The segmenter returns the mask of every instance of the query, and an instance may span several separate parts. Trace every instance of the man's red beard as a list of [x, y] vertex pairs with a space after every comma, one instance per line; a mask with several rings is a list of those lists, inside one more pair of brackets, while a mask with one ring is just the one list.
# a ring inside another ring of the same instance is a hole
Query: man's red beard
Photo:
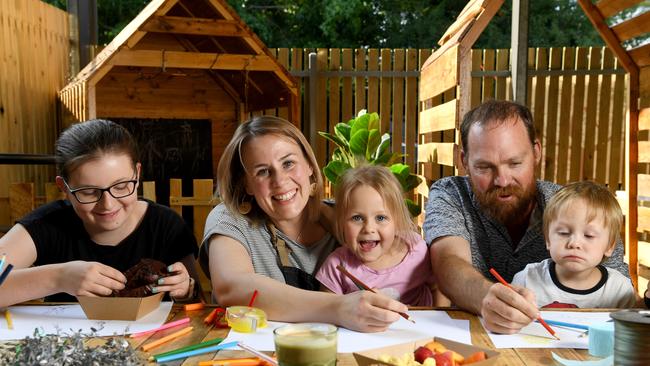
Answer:
[[[511, 185], [504, 187], [494, 187], [483, 193], [478, 191], [472, 183], [472, 188], [482, 210], [488, 215], [503, 225], [519, 222], [526, 218], [532, 202], [536, 199], [537, 191], [535, 182], [525, 189], [525, 187]], [[506, 202], [500, 201], [497, 197], [511, 195], [516, 199]]]

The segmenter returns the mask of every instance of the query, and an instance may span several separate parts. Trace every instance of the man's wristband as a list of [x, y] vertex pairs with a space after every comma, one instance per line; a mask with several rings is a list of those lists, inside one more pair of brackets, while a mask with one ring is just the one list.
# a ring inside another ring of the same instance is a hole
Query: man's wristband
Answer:
[[648, 297], [649, 293], [649, 292], [647, 289], [646, 292], [644, 294], [644, 300], [646, 308], [650, 309], [650, 298]]

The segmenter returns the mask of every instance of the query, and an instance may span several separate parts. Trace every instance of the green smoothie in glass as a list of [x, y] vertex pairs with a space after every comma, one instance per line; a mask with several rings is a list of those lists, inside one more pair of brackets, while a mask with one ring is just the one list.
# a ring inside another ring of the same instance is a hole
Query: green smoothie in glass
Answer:
[[274, 340], [277, 360], [280, 366], [332, 366], [336, 365], [337, 346], [337, 327], [329, 324], [317, 323], [301, 323], [288, 325], [274, 329]]

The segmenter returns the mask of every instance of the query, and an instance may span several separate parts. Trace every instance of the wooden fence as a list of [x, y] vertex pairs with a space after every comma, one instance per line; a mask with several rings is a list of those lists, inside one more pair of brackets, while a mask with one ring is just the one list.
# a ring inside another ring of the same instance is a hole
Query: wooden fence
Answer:
[[[591, 179], [608, 185], [613, 192], [624, 184], [623, 160], [624, 156], [623, 141], [626, 77], [608, 48], [582, 48], [535, 48], [529, 50], [529, 106], [533, 113], [543, 149], [543, 161], [538, 170], [538, 177], [560, 183], [584, 179]], [[336, 123], [348, 120], [361, 109], [379, 112], [383, 131], [392, 132], [392, 149], [406, 154], [405, 163], [415, 167], [417, 157], [418, 91], [417, 86], [420, 67], [432, 50], [396, 49], [274, 49], [277, 58], [299, 80], [303, 95], [301, 107], [303, 133], [310, 138], [320, 164], [324, 165], [334, 148], [322, 138], [314, 136], [314, 131], [331, 130]], [[472, 50], [472, 88], [478, 92], [471, 104], [476, 105], [487, 99], [510, 99], [509, 49], [495, 50]], [[451, 170], [441, 166], [426, 175], [431, 179], [453, 174]], [[453, 142], [453, 133], [442, 132], [433, 137], [441, 142]], [[286, 109], [264, 111], [265, 113], [286, 116]], [[310, 66], [310, 52], [314, 55]]]
[[[57, 123], [56, 94], [65, 84], [68, 72], [69, 37], [68, 14], [39, 0], [22, 0], [20, 1], [0, 1], [0, 153], [52, 154], [54, 142], [58, 131]], [[53, 166], [22, 165], [18, 166], [0, 165], [0, 222], [5, 223], [9, 222], [8, 198], [9, 184], [13, 182], [35, 182], [39, 193], [43, 192], [44, 183], [53, 179], [54, 171]]]

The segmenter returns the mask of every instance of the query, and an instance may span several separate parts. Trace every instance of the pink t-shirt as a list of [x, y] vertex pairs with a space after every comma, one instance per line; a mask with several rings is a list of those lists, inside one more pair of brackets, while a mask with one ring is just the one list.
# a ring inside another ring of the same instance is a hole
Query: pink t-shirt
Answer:
[[433, 306], [431, 287], [434, 282], [428, 248], [421, 236], [413, 234], [410, 245], [411, 250], [400, 263], [393, 267], [379, 270], [375, 270], [366, 266], [349, 250], [343, 246], [338, 248], [330, 254], [316, 274], [316, 278], [331, 291], [338, 294], [344, 294], [359, 291], [358, 287], [348, 278], [335, 268], [341, 264], [352, 274], [371, 288], [378, 290], [387, 295], [396, 299], [407, 305], [418, 306]]

